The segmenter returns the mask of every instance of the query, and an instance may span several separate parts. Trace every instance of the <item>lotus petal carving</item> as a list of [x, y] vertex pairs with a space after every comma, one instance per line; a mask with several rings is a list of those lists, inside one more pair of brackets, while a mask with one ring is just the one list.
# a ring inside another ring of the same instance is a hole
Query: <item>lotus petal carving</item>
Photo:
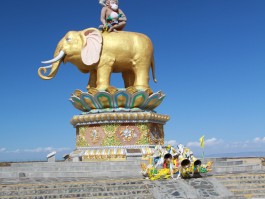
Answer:
[[70, 100], [74, 107], [79, 110], [83, 112], [104, 111], [108, 110], [109, 111], [116, 111], [120, 109], [125, 110], [133, 111], [134, 110], [145, 110], [149, 111], [153, 110], [160, 105], [166, 95], [160, 91], [159, 91], [150, 95], [144, 91], [138, 91], [132, 94], [125, 89], [118, 89], [113, 95], [105, 91], [98, 91], [97, 93], [93, 94], [87, 92], [83, 92], [80, 90], [76, 90], [71, 96]]

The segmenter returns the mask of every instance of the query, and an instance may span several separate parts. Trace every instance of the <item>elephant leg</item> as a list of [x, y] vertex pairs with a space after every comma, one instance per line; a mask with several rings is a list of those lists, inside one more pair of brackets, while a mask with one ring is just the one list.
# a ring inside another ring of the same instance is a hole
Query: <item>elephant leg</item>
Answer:
[[147, 64], [139, 65], [139, 64], [135, 67], [134, 68], [134, 72], [135, 76], [134, 87], [139, 90], [145, 90], [150, 88], [149, 85], [149, 65], [147, 68]]
[[103, 65], [99, 66], [98, 65], [97, 74], [97, 87], [95, 87], [99, 90], [106, 90], [109, 86], [110, 88], [110, 76], [112, 71], [112, 67], [110, 66], [112, 66], [114, 62], [110, 63], [107, 63]]
[[123, 72], [122, 75], [124, 82], [125, 89], [126, 88], [134, 85], [135, 78], [134, 73], [133, 71], [125, 71], [127, 72]]
[[90, 73], [90, 77], [88, 82], [87, 89], [92, 88], [96, 88], [97, 75], [97, 71], [95, 70], [91, 70]]

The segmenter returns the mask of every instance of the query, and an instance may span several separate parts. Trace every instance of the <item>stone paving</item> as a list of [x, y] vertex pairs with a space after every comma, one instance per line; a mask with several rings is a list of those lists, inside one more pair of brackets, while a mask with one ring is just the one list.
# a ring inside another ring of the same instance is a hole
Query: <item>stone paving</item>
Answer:
[[0, 198], [64, 198], [153, 198], [147, 186], [142, 179], [121, 179], [119, 180], [115, 179], [97, 180], [89, 178], [27, 178], [23, 179], [22, 178], [18, 179], [7, 179], [2, 179], [0, 186]]
[[154, 197], [158, 199], [163, 198], [167, 199], [176, 198], [188, 198], [192, 199], [201, 198], [229, 198], [233, 196], [233, 194], [231, 193], [221, 184], [214, 178], [210, 177], [206, 178], [202, 178], [182, 179], [173, 180], [161, 181], [154, 181], [149, 184], [154, 185], [151, 192], [153, 193]]
[[[207, 178], [185, 179], [178, 179], [171, 180], [153, 181], [141, 179], [111, 179], [99, 180], [88, 178], [31, 178], [9, 179], [0, 179], [0, 185], [1, 189], [0, 194], [1, 198], [70, 198], [68, 197], [77, 198], [151, 198], [159, 199], [184, 198], [188, 198], [192, 199], [199, 198], [229, 198], [233, 195], [213, 177], [207, 177]], [[17, 197], [19, 195], [22, 197]], [[67, 190], [69, 191], [62, 191]]]

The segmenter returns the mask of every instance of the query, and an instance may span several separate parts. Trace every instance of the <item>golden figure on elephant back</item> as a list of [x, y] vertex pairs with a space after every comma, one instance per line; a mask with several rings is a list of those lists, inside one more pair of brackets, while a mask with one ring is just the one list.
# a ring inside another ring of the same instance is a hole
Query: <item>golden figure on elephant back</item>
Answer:
[[100, 20], [101, 18], [102, 25], [99, 26], [99, 29], [108, 31], [109, 32], [120, 30], [121, 30], [125, 27], [127, 19], [123, 11], [119, 8], [118, 4], [119, 4], [118, 0], [100, 0], [99, 2], [103, 7], [101, 11], [101, 15]]

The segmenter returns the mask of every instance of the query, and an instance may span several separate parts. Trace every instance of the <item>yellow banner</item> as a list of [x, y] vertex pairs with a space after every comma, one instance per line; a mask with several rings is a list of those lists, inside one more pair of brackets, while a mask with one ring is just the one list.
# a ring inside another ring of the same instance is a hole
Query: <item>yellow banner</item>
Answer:
[[204, 148], [204, 137], [203, 135], [200, 139], [200, 147], [203, 148]]

